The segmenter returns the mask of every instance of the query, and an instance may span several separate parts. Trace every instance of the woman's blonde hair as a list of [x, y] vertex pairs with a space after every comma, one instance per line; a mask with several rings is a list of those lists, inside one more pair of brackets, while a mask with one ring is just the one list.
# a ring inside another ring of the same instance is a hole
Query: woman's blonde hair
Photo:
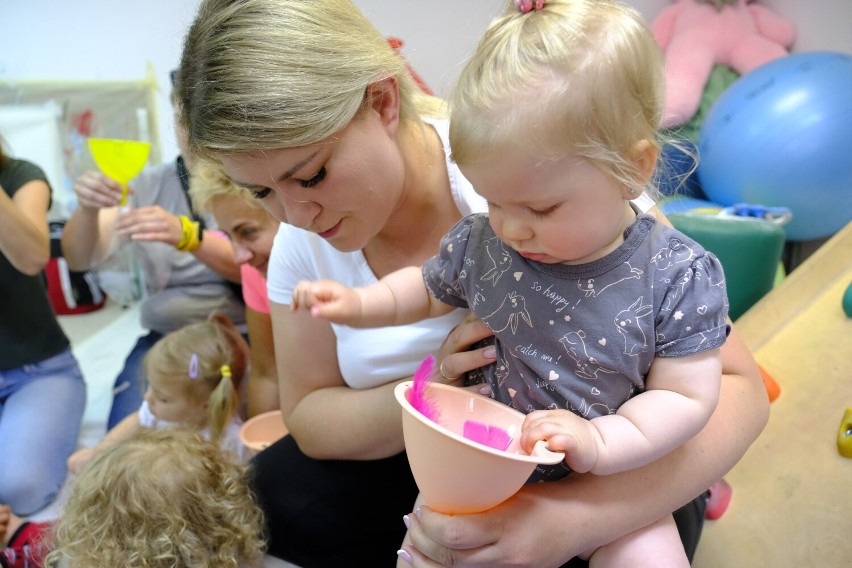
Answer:
[[528, 148], [545, 159], [570, 151], [586, 158], [628, 187], [635, 187], [643, 177], [633, 161], [627, 158], [637, 141], [647, 140], [659, 151], [658, 133], [665, 94], [662, 54], [650, 30], [638, 12], [628, 5], [613, 0], [548, 0], [543, 9], [523, 14], [511, 0], [504, 16], [493, 21], [461, 74], [450, 100], [450, 142], [454, 159], [461, 164], [483, 160], [494, 150], [507, 147]]
[[54, 529], [53, 540], [55, 547], [47, 560], [48, 567], [65, 558], [71, 568], [174, 568], [233, 567], [258, 564], [265, 547], [263, 536], [263, 515], [246, 483], [244, 467], [234, 464], [215, 443], [204, 441], [196, 432], [182, 429], [144, 430], [133, 437], [101, 452], [73, 483], [69, 498]]
[[149, 381], [162, 381], [178, 386], [193, 400], [200, 402], [208, 401], [208, 426], [212, 440], [218, 442], [238, 408], [238, 389], [247, 367], [249, 350], [246, 342], [226, 315], [214, 312], [207, 321], [187, 325], [164, 336], [147, 352], [143, 360], [143, 369]]
[[182, 116], [193, 148], [201, 155], [248, 152], [313, 144], [343, 129], [357, 114], [363, 106], [367, 89], [373, 83], [392, 77], [399, 83], [401, 119], [418, 120], [418, 114], [435, 109], [437, 105], [416, 86], [402, 57], [395, 53], [387, 41], [350, 0], [204, 0], [185, 38], [176, 90]]
[[196, 210], [201, 213], [207, 213], [212, 211], [215, 200], [222, 197], [235, 197], [241, 199], [253, 210], [264, 215], [269, 215], [268, 211], [262, 206], [260, 201], [246, 188], [232, 181], [224, 171], [220, 163], [211, 159], [203, 159], [196, 164], [190, 179], [189, 195]]

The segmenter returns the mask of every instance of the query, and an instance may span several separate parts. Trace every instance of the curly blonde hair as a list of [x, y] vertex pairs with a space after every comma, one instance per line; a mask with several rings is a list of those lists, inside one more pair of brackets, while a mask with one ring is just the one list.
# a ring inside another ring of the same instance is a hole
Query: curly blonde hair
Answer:
[[196, 432], [182, 429], [145, 430], [99, 454], [73, 483], [69, 499], [54, 529], [54, 549], [48, 557], [46, 565], [51, 566], [63, 559], [73, 568], [205, 568], [233, 568], [258, 565], [265, 549], [263, 537], [263, 515], [246, 483], [244, 467], [233, 463], [216, 444], [204, 440]]

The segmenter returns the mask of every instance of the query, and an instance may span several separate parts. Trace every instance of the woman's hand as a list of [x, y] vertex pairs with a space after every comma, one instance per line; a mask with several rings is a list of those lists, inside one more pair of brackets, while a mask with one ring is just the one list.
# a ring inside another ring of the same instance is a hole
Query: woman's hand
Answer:
[[175, 215], [158, 206], [148, 206], [124, 211], [119, 215], [114, 228], [118, 234], [129, 236], [133, 241], [150, 242], [161, 242], [176, 247], [181, 240], [182, 230], [180, 219]]
[[[563, 482], [527, 486], [524, 490], [497, 507], [481, 514], [465, 515], [446, 515], [433, 511], [426, 506], [416, 507], [415, 514], [407, 515], [408, 535], [400, 557], [407, 564], [420, 568], [432, 568], [441, 566], [498, 568], [524, 566], [559, 567], [574, 555], [585, 552], [585, 545], [565, 529], [561, 519], [565, 508], [547, 492]], [[411, 563], [405, 557], [405, 552], [411, 557]]]
[[122, 198], [122, 188], [119, 183], [99, 172], [93, 171], [87, 171], [77, 179], [73, 188], [78, 200], [79, 205], [91, 209], [97, 209], [118, 206]]
[[493, 336], [493, 332], [482, 322], [470, 313], [455, 327], [449, 333], [435, 356], [442, 382], [460, 385], [465, 373], [493, 363], [496, 358], [496, 350], [492, 344], [474, 349], [470, 348], [479, 341]]

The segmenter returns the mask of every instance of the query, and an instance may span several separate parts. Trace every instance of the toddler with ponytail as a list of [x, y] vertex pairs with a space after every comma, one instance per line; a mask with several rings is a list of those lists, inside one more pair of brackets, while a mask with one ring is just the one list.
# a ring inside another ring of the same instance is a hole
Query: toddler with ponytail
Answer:
[[94, 447], [78, 450], [68, 459], [68, 468], [78, 474], [88, 462], [102, 450], [130, 437], [141, 429], [154, 429], [174, 427], [198, 430], [203, 437], [217, 443], [230, 453], [236, 462], [244, 462], [248, 455], [239, 439], [240, 419], [237, 411], [239, 403], [238, 388], [248, 364], [248, 346], [229, 318], [223, 314], [213, 313], [207, 321], [188, 325], [168, 334], [157, 342], [146, 355], [142, 365], [147, 387], [141, 407], [118, 424]]

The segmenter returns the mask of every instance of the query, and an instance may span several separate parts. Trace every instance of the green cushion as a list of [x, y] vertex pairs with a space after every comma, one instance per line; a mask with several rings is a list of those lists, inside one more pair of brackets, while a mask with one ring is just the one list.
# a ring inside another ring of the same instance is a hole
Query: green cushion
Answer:
[[730, 319], [735, 320], [773, 288], [785, 239], [785, 233], [780, 225], [767, 220], [747, 217], [723, 216], [689, 213], [672, 213], [667, 215], [674, 227], [689, 236], [718, 257], [724, 269], [730, 307]]

